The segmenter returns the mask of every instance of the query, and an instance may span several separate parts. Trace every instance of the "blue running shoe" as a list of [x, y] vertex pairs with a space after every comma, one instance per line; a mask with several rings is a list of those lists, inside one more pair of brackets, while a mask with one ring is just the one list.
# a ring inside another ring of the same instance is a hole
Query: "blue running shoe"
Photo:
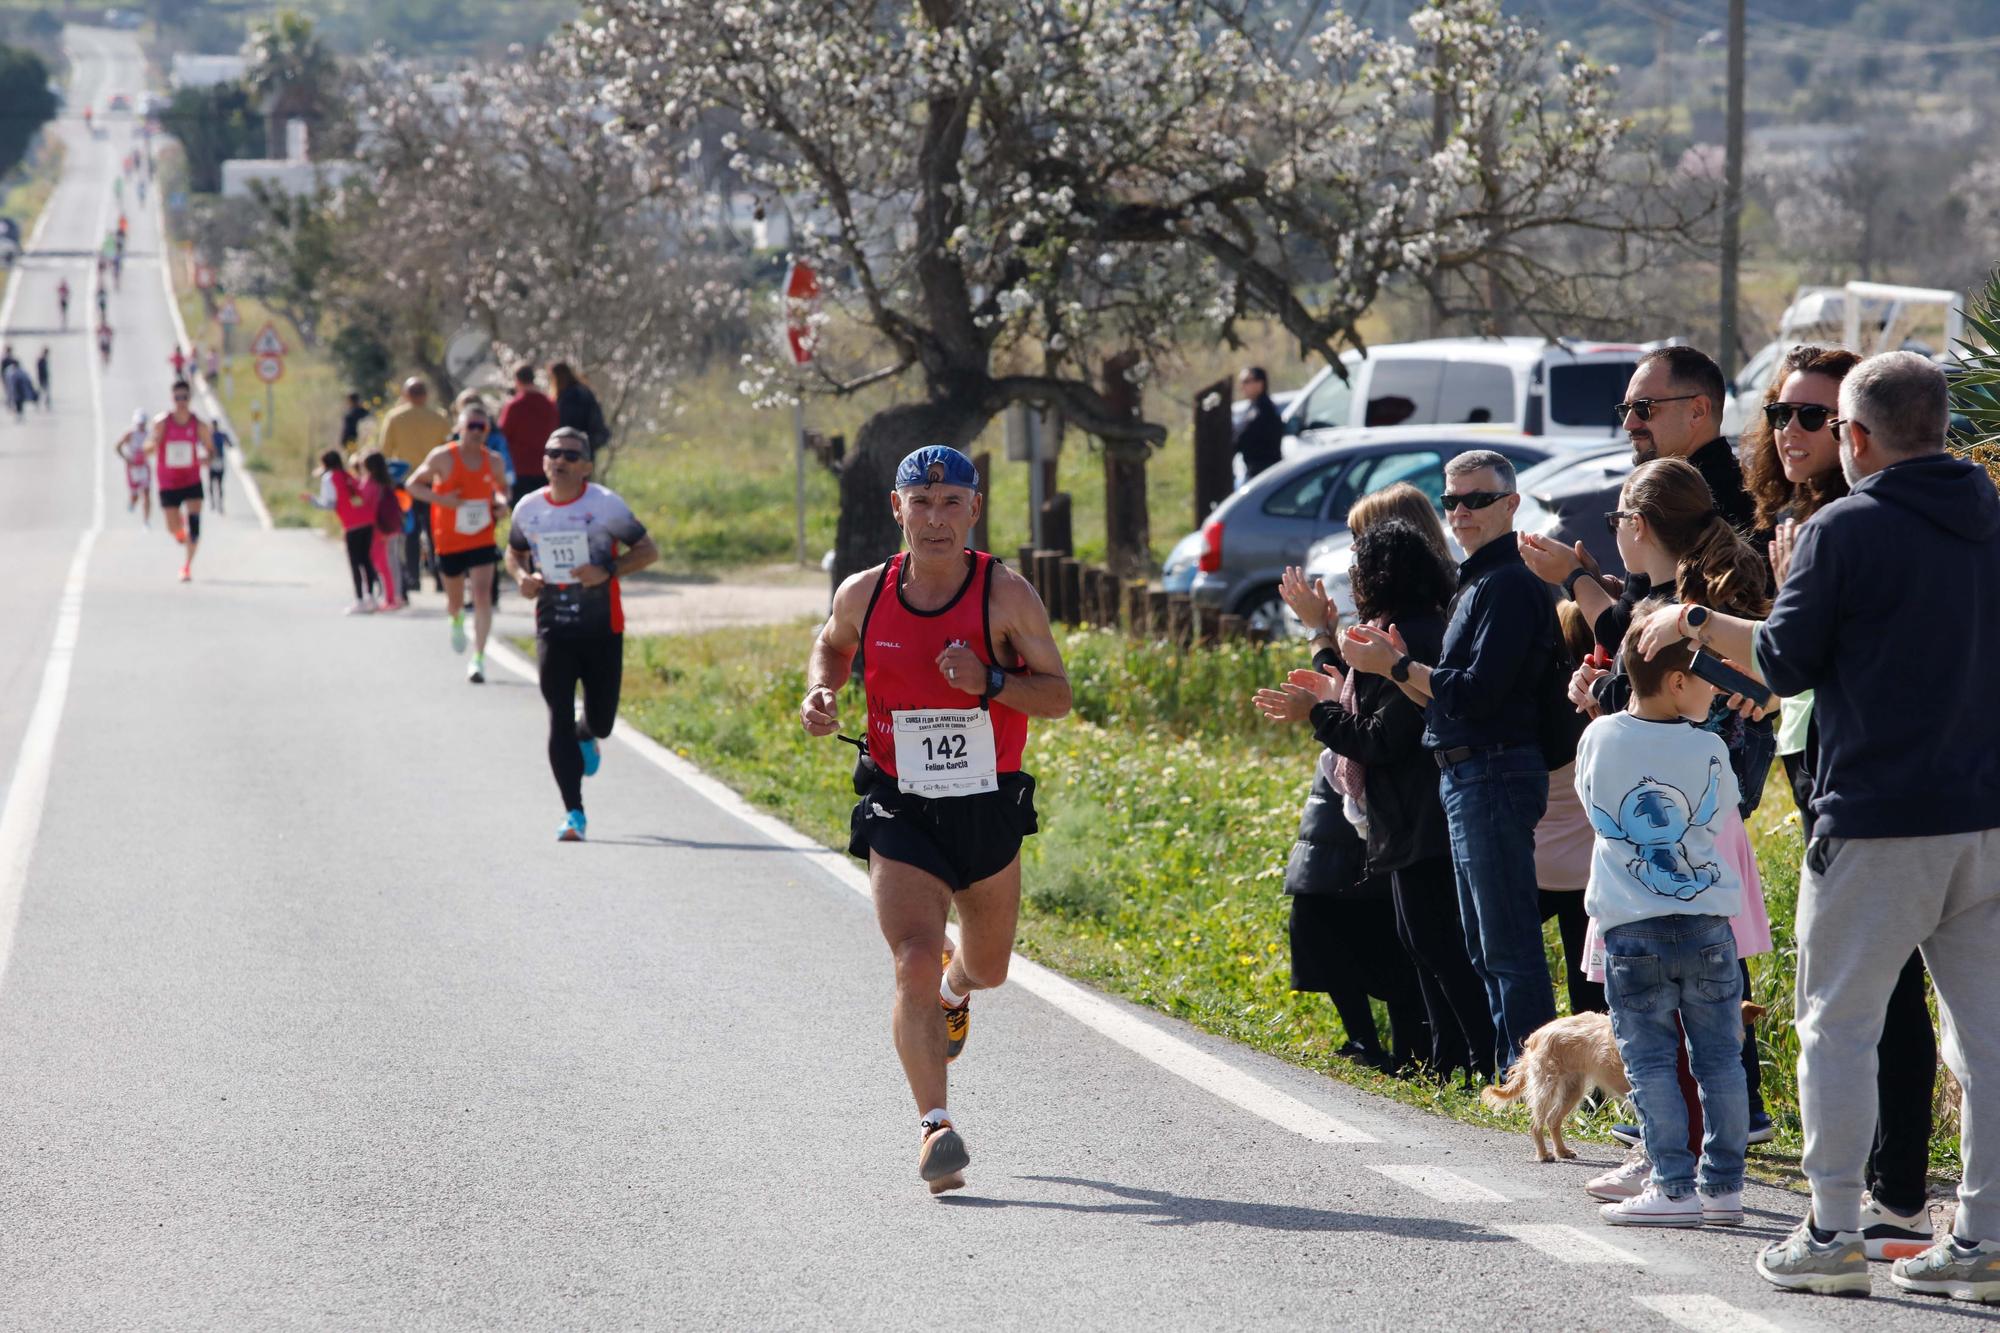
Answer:
[[584, 812], [578, 809], [569, 811], [559, 832], [558, 840], [564, 842], [584, 842], [587, 822]]
[[601, 766], [601, 751], [598, 741], [593, 738], [579, 738], [579, 745], [582, 755], [584, 776], [595, 776]]

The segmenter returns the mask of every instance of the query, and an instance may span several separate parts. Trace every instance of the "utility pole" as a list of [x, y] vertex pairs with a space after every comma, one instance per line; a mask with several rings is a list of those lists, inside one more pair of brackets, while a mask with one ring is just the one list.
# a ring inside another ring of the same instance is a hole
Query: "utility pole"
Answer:
[[1730, 0], [1728, 26], [1725, 186], [1722, 220], [1720, 298], [1717, 361], [1726, 380], [1732, 378], [1737, 367], [1740, 237], [1743, 185], [1746, 0]]

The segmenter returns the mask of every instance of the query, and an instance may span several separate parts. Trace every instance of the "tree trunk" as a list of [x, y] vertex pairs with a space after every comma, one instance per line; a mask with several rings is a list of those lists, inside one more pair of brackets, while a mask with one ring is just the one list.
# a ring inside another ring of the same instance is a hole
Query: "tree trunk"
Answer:
[[[1108, 566], [1118, 578], [1128, 580], [1152, 577], [1146, 465], [1151, 449], [1144, 442], [1103, 440]], [[1115, 414], [1136, 421], [1142, 416], [1140, 389], [1126, 375], [1139, 360], [1138, 353], [1128, 351], [1108, 359], [1103, 365], [1103, 393]]]
[[901, 533], [891, 512], [889, 498], [898, 464], [909, 453], [926, 445], [944, 444], [964, 451], [987, 425], [987, 417], [979, 410], [948, 401], [899, 404], [875, 414], [862, 425], [840, 475], [840, 503], [832, 580], [835, 590], [848, 577], [892, 557], [901, 546]]

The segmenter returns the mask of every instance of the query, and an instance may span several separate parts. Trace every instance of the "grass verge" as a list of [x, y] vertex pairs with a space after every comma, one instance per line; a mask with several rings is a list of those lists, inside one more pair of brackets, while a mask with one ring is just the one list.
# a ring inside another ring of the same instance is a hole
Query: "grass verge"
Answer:
[[[1076, 693], [1073, 716], [1033, 731], [1026, 765], [1038, 778], [1043, 832], [1025, 845], [1021, 952], [1072, 976], [1214, 1032], [1400, 1101], [1477, 1123], [1526, 1130], [1522, 1118], [1491, 1113], [1464, 1089], [1400, 1081], [1352, 1066], [1334, 1054], [1347, 1038], [1326, 996], [1290, 991], [1282, 874], [1309, 779], [1314, 744], [1307, 732], [1275, 729], [1251, 714], [1249, 694], [1282, 674], [1285, 650], [1238, 645], [1185, 656], [1098, 630], [1058, 631]], [[851, 750], [805, 737], [794, 720], [812, 628], [800, 625], [628, 640], [625, 711], [632, 723], [829, 847], [846, 846]], [[1792, 998], [1799, 827], [1779, 777], [1752, 823], [1778, 952], [1750, 960], [1755, 996], [1774, 1010], [1760, 1030], [1764, 1099], [1779, 1129], [1776, 1142], [1751, 1154], [1754, 1168], [1769, 1179], [1794, 1180], [1800, 1143]], [[1932, 1143], [1935, 1167], [1956, 1161], [1955, 1120], [1942, 1120]], [[1590, 1136], [1605, 1139], [1616, 1114], [1607, 1107], [1586, 1126]], [[841, 697], [844, 718], [861, 716], [861, 693], [851, 684]], [[1550, 925], [1551, 965], [1561, 954]]]

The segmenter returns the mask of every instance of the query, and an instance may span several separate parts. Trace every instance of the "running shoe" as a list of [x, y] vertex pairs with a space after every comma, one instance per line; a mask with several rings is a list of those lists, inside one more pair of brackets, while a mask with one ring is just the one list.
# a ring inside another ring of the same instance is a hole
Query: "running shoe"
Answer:
[[1586, 1183], [1585, 1192], [1593, 1198], [1608, 1202], [1616, 1202], [1632, 1198], [1647, 1188], [1651, 1170], [1650, 1162], [1642, 1148], [1628, 1154], [1626, 1161], [1619, 1166], [1597, 1176]]
[[1823, 1241], [1814, 1237], [1809, 1213], [1785, 1240], [1770, 1245], [1758, 1255], [1755, 1266], [1759, 1274], [1778, 1287], [1821, 1295], [1870, 1296], [1871, 1284], [1864, 1245], [1858, 1231], [1832, 1233], [1832, 1239]]
[[957, 1007], [947, 1005], [940, 997], [947, 1033], [946, 1058], [948, 1063], [955, 1061], [962, 1052], [969, 1034], [970, 1022], [969, 1013], [970, 995]]
[[2000, 1244], [1989, 1242], [1968, 1243], [1949, 1233], [1916, 1256], [1897, 1260], [1891, 1271], [1891, 1281], [1903, 1290], [1971, 1302], [2000, 1302]]
[[600, 745], [596, 739], [591, 737], [579, 737], [578, 741], [583, 763], [583, 772], [586, 777], [593, 776], [600, 770], [602, 758]]
[[485, 677], [483, 669], [483, 654], [478, 654], [468, 663], [467, 678], [470, 683], [481, 684], [485, 682]]
[[577, 809], [568, 812], [558, 834], [558, 842], [585, 842], [587, 822], [584, 811]]
[[948, 1120], [935, 1122], [927, 1120], [920, 1122], [921, 1143], [919, 1159], [919, 1174], [934, 1195], [965, 1186], [963, 1172], [970, 1159], [962, 1138]]
[[1868, 1258], [1874, 1262], [1918, 1257], [1930, 1248], [1935, 1239], [1928, 1206], [1908, 1215], [1892, 1210], [1868, 1193], [1864, 1193], [1862, 1201], [1861, 1230]]
[[1693, 1191], [1678, 1198], [1667, 1195], [1656, 1184], [1649, 1182], [1639, 1193], [1630, 1198], [1601, 1204], [1600, 1216], [1608, 1225], [1621, 1226], [1695, 1227], [1701, 1225], [1704, 1219], [1703, 1205]]
[[179, 572], [178, 580], [183, 583], [191, 581], [191, 563], [184, 563]]
[[468, 646], [469, 641], [465, 630], [463, 612], [450, 617], [450, 632], [452, 649], [453, 653], [463, 653]]
[[373, 608], [363, 601], [356, 601], [344, 610], [343, 615], [352, 616], [366, 614], [370, 612]]

